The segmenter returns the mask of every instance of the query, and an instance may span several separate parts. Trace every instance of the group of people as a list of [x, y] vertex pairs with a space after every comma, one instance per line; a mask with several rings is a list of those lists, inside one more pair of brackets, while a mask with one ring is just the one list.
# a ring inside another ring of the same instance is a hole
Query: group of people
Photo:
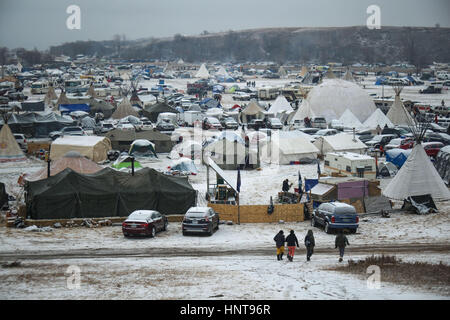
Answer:
[[[277, 261], [283, 260], [283, 258], [286, 242], [288, 249], [288, 260], [292, 262], [295, 254], [295, 249], [299, 247], [299, 243], [294, 231], [295, 230], [290, 230], [289, 236], [285, 237], [283, 230], [280, 230], [275, 236], [273, 240], [275, 241], [277, 250]], [[335, 241], [335, 249], [339, 248], [339, 262], [342, 262], [344, 256], [345, 248], [349, 243], [348, 239], [342, 231], [337, 234]], [[308, 230], [304, 240], [304, 244], [306, 248], [306, 255], [307, 261], [310, 261], [312, 255], [314, 251], [315, 243], [314, 235], [312, 230]]]
[[247, 81], [246, 85], [248, 86], [246, 87], [255, 87], [256, 86], [256, 82], [254, 81]]

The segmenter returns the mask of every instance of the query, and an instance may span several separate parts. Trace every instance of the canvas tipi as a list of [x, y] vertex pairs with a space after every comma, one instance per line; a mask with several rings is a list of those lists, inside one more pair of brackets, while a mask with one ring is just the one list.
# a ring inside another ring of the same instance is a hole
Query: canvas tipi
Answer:
[[132, 106], [128, 98], [124, 97], [114, 113], [112, 114], [112, 118], [115, 119], [121, 119], [127, 116], [132, 115], [138, 117], [139, 117], [139, 115], [135, 109]]
[[307, 117], [311, 119], [312, 118], [316, 116], [311, 107], [309, 103], [305, 98], [300, 105], [292, 119], [291, 118], [291, 123], [293, 123], [297, 120], [299, 120], [302, 122]]
[[340, 122], [343, 123], [344, 127], [347, 128], [352, 128], [359, 129], [364, 127], [364, 126], [359, 120], [350, 110], [351, 109], [346, 109], [346, 110], [339, 119]]
[[209, 71], [207, 69], [204, 63], [203, 63], [200, 68], [195, 75], [196, 78], [204, 78], [206, 79], [210, 77]]
[[12, 131], [10, 129], [7, 123], [5, 123], [0, 131], [0, 162], [23, 161], [27, 159], [24, 154], [13, 135]]
[[395, 100], [393, 104], [390, 108], [386, 116], [388, 117], [391, 122], [395, 125], [404, 125], [409, 126], [413, 125], [414, 121], [413, 119], [409, 113], [404, 106], [400, 98], [400, 94], [402, 90], [402, 86], [395, 86], [394, 89], [396, 96], [395, 95]]
[[287, 100], [283, 95], [279, 95], [274, 102], [270, 108], [269, 107], [268, 113], [276, 115], [285, 112], [291, 112], [294, 110], [293, 109], [290, 104]]
[[387, 127], [392, 128], [394, 127], [394, 125], [381, 110], [381, 109], [377, 108], [369, 118], [363, 123], [365, 127], [369, 128], [370, 129], [374, 129], [378, 127], [376, 126], [380, 126], [380, 128], [384, 128], [387, 124]]
[[348, 68], [343, 77], [343, 80], [354, 82], [355, 82], [355, 80], [352, 74]]
[[383, 195], [389, 198], [397, 200], [403, 200], [411, 196], [417, 196], [430, 194], [434, 201], [444, 201], [450, 199], [450, 192], [433, 165], [420, 142], [418, 142], [413, 149], [406, 161], [393, 179], [383, 191]]

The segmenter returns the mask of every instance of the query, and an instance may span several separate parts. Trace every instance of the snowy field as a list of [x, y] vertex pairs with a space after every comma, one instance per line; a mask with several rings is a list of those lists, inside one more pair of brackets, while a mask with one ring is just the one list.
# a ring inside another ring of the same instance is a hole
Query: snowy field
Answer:
[[[382, 282], [381, 289], [368, 289], [366, 281], [367, 275], [355, 276], [324, 270], [337, 264], [338, 254], [334, 247], [334, 235], [329, 235], [317, 228], [313, 228], [317, 246], [311, 262], [305, 262], [303, 239], [310, 226], [309, 221], [299, 223], [222, 225], [212, 237], [182, 236], [180, 223], [169, 223], [168, 231], [157, 234], [156, 238], [125, 239], [119, 226], [88, 229], [83, 227], [58, 229], [48, 232], [28, 232], [23, 230], [0, 227], [0, 264], [18, 259], [23, 264], [15, 268], [0, 268], [0, 299], [245, 299], [449, 299], [448, 288], [442, 290], [396, 285]], [[361, 217], [359, 233], [348, 235], [350, 245], [347, 249], [345, 259], [357, 259], [374, 254], [392, 254], [408, 261], [425, 261], [449, 264], [450, 202], [438, 203], [439, 213], [425, 216], [397, 213], [388, 218], [373, 216]], [[241, 204], [268, 204], [271, 196], [275, 199], [284, 179], [288, 178], [297, 187], [298, 171], [305, 178], [317, 178], [317, 165], [279, 165], [263, 163], [261, 171], [241, 171]], [[30, 159], [25, 162], [0, 164], [0, 180], [6, 184], [7, 191], [17, 197], [22, 193], [16, 182], [21, 173], [33, 173], [45, 167], [45, 162], [35, 159]], [[276, 261], [273, 238], [281, 228], [286, 232], [293, 228], [300, 241], [300, 248], [293, 262]], [[426, 86], [404, 87], [401, 95], [402, 99], [438, 104], [444, 99], [448, 105], [449, 92], [438, 95], [422, 95], [417, 92]], [[190, 184], [199, 192], [200, 204], [204, 204], [204, 194], [206, 190], [206, 167], [198, 165], [199, 175], [189, 177]], [[81, 283], [79, 289], [67, 289], [67, 266], [80, 267]], [[175, 162], [162, 153], [158, 161], [141, 161], [144, 166], [164, 171]], [[273, 80], [253, 79], [257, 87], [283, 85], [293, 80], [281, 79]], [[375, 77], [364, 80], [367, 92], [381, 95], [381, 86], [374, 86]], [[174, 79], [165, 82], [183, 91], [192, 79]], [[224, 95], [223, 106], [232, 106], [234, 102], [229, 95]], [[141, 82], [142, 87], [150, 87], [156, 84], [156, 80]], [[390, 87], [385, 86], [384, 95], [395, 95]], [[231, 178], [236, 179], [236, 171], [226, 171]], [[381, 188], [389, 184], [389, 179], [382, 179]], [[212, 182], [215, 175], [210, 172]]]

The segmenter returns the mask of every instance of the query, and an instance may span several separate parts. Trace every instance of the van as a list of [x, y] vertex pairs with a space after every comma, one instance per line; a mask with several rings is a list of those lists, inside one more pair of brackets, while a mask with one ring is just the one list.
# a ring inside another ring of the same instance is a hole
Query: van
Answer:
[[49, 86], [48, 82], [44, 81], [35, 81], [37, 82], [33, 82], [31, 86], [31, 93], [34, 94], [46, 94], [48, 91], [49, 90]]
[[315, 128], [326, 129], [327, 127], [327, 123], [325, 118], [323, 117], [313, 117], [311, 121], [311, 126]]

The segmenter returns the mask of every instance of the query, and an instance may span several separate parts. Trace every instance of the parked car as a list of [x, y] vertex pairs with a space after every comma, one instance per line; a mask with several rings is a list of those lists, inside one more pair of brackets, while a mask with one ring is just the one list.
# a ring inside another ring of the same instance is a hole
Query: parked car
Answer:
[[396, 135], [392, 134], [383, 134], [381, 135], [377, 135], [371, 140], [366, 142], [365, 144], [369, 147], [375, 149], [379, 149], [381, 145], [383, 148], [393, 139], [397, 137]]
[[331, 120], [329, 127], [333, 129], [339, 130], [342, 131], [344, 130], [344, 124], [338, 120], [336, 119], [332, 119], [334, 120]]
[[62, 137], [66, 135], [75, 136], [82, 136], [87, 135], [85, 131], [80, 127], [76, 126], [68, 126], [70, 127], [65, 127], [59, 131], [53, 131], [49, 133], [49, 138], [51, 138], [53, 140], [58, 139], [56, 138]]
[[127, 131], [135, 131], [135, 126], [133, 124], [129, 123], [118, 123], [116, 127], [117, 129]]
[[311, 126], [315, 128], [324, 129], [328, 128], [327, 127], [327, 123], [325, 118], [323, 117], [313, 117], [311, 120]]
[[413, 148], [414, 144], [414, 140], [411, 138], [393, 138], [389, 143], [385, 145], [384, 149], [386, 150], [395, 149], [393, 148], [409, 149]]
[[366, 131], [361, 131], [356, 133], [356, 134], [358, 138], [361, 142], [365, 143], [373, 139], [374, 135], [372, 134], [370, 130], [364, 130]]
[[159, 131], [174, 131], [175, 129], [175, 125], [169, 120], [171, 119], [163, 119], [156, 124], [156, 129]]
[[315, 227], [319, 225], [323, 226], [326, 233], [331, 233], [332, 230], [337, 229], [348, 229], [351, 233], [356, 233], [358, 227], [359, 221], [359, 217], [354, 207], [348, 204], [339, 202], [332, 202], [328, 203], [324, 203], [320, 204], [313, 214], [311, 220], [311, 225]]
[[237, 122], [231, 117], [227, 117], [229, 118], [222, 118], [220, 121], [221, 124], [223, 128], [228, 129], [237, 130], [239, 126]]
[[250, 100], [250, 94], [244, 92], [238, 91], [236, 91], [232, 97], [235, 100], [242, 100], [240, 101]]
[[283, 124], [281, 122], [278, 118], [269, 118], [266, 123], [266, 127], [272, 129], [281, 129], [283, 128]]
[[211, 129], [222, 130], [222, 126], [217, 118], [213, 117], [206, 117], [203, 121], [203, 129], [206, 130]]
[[219, 229], [219, 215], [212, 208], [206, 207], [191, 207], [186, 213], [183, 220], [182, 225], [182, 234], [185, 235], [190, 232], [195, 233], [207, 233], [208, 235], [212, 235], [213, 231]]
[[337, 129], [323, 129], [316, 132], [316, 133], [312, 135], [312, 138], [315, 140], [320, 137], [325, 136], [330, 136], [335, 135], [339, 133]]
[[16, 140], [19, 145], [20, 148], [25, 152], [27, 151], [28, 147], [26, 138], [24, 134], [13, 134]]
[[384, 135], [391, 134], [395, 135], [400, 138], [403, 137], [413, 137], [413, 135], [410, 131], [410, 130], [403, 127], [397, 126], [398, 127], [390, 128], [386, 127], [382, 130], [381, 134]]
[[428, 156], [432, 157], [436, 157], [440, 150], [440, 149], [444, 147], [444, 144], [441, 142], [423, 142], [422, 145], [424, 149]]
[[450, 135], [446, 134], [447, 133], [435, 132], [426, 132], [423, 139], [424, 142], [441, 142], [445, 145], [450, 145]]
[[250, 129], [255, 129], [265, 128], [266, 126], [263, 120], [259, 119], [253, 119], [247, 124], [247, 128]]
[[321, 129], [318, 128], [302, 128], [298, 129], [298, 130], [310, 135], [314, 135], [316, 133]]
[[160, 231], [166, 231], [168, 224], [168, 218], [162, 214], [157, 211], [151, 210], [136, 210], [130, 214], [126, 220], [122, 224], [122, 231], [125, 237], [137, 235], [155, 237], [156, 233]]

